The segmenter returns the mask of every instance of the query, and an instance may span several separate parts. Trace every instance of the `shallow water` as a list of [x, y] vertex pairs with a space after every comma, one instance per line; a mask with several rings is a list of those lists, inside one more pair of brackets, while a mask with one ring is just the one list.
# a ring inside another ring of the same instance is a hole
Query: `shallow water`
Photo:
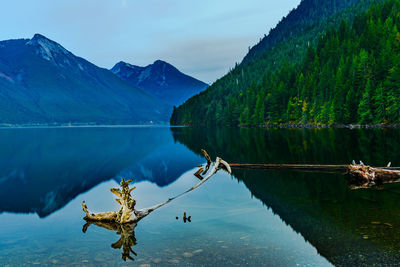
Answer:
[[[397, 166], [396, 158], [399, 145], [399, 130], [298, 129], [246, 129], [226, 128], [210, 130], [205, 129], [156, 127], [88, 128], [0, 129], [0, 266], [42, 265], [115, 266], [137, 265], [148, 266], [231, 266], [235, 265], [266, 266], [310, 266], [391, 264], [397, 263], [400, 245], [400, 187], [396, 184], [387, 185], [383, 188], [353, 191], [349, 189], [343, 175], [269, 171], [234, 171], [232, 176], [221, 171], [199, 188], [152, 213], [136, 225], [116, 231], [93, 225], [82, 231], [85, 224], [80, 204], [84, 199], [90, 209], [96, 211], [116, 210], [118, 206], [108, 188], [117, 186], [121, 177], [134, 178], [136, 188], [133, 192], [138, 208], [151, 206], [182, 192], [198, 182], [193, 175], [196, 165], [204, 161], [199, 155], [200, 149], [205, 148], [212, 157], [219, 156], [232, 163], [246, 162], [295, 163], [347, 163], [354, 159], [361, 159], [369, 164], [381, 165], [390, 160]], [[124, 250], [115, 245], [122, 233], [132, 239], [130, 255], [134, 260], [122, 261]], [[183, 212], [191, 216], [191, 222], [183, 222]]]

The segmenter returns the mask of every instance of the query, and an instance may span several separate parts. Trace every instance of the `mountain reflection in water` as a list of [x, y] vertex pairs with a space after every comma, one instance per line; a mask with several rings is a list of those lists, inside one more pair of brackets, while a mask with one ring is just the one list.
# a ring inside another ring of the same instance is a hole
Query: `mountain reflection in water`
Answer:
[[[383, 187], [363, 190], [349, 190], [343, 175], [338, 174], [304, 173], [285, 171], [234, 170], [234, 176], [245, 184], [252, 194], [269, 207], [294, 229], [302, 235], [325, 257], [334, 264], [350, 266], [371, 265], [375, 263], [398, 264], [400, 257], [400, 184], [388, 184]], [[229, 163], [299, 163], [322, 164], [345, 164], [361, 159], [369, 165], [384, 166], [391, 160], [393, 166], [400, 166], [398, 159], [398, 152], [400, 148], [399, 129], [293, 129], [223, 128], [215, 130], [184, 128], [172, 128], [174, 138], [198, 154], [203, 147], [212, 155], [222, 155]]]
[[64, 206], [75, 197], [102, 182], [113, 178], [118, 181], [122, 176], [132, 178], [137, 182], [145, 180], [155, 183], [160, 186], [165, 186], [176, 180], [180, 175], [200, 162], [201, 158], [188, 151], [183, 145], [175, 145], [169, 128], [165, 127], [102, 128], [92, 128], [42, 128], [20, 129], [1, 129], [0, 135], [0, 194], [3, 198], [0, 202], [0, 212], [36, 213], [41, 217], [45, 217]]

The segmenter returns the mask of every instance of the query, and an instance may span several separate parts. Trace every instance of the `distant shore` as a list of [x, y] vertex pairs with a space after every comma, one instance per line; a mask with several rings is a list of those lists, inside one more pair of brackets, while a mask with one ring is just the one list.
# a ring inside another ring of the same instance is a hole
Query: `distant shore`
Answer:
[[[225, 125], [222, 127], [228, 127], [251, 128], [346, 128], [350, 129], [365, 128], [400, 128], [400, 124], [331, 124], [333, 125], [325, 124], [264, 124], [262, 125], [239, 125], [235, 126]], [[188, 124], [186, 125], [171, 125], [171, 127], [206, 127], [208, 126], [202, 125], [192, 125]]]
[[343, 124], [327, 125], [305, 124], [278, 124], [276, 125], [264, 125], [248, 126], [242, 125], [239, 127], [254, 127], [275, 128], [346, 128], [350, 129], [365, 128], [400, 128], [400, 124]]
[[[118, 128], [141, 127], [208, 127], [203, 125], [171, 125], [166, 123], [148, 124], [97, 124], [93, 123], [59, 124], [52, 123], [50, 124], [0, 124], [0, 129], [5, 128]], [[263, 125], [244, 125], [230, 126], [226, 125], [220, 127], [228, 127], [251, 128], [343, 128], [354, 129], [363, 128], [367, 129], [392, 128], [400, 128], [400, 124], [340, 124], [330, 125], [326, 124], [322, 125], [314, 124], [265, 124]]]
[[156, 124], [0, 124], [0, 129], [3, 128], [103, 128], [122, 128], [127, 127], [125, 128], [134, 127], [169, 127], [169, 124], [165, 124], [160, 123]]

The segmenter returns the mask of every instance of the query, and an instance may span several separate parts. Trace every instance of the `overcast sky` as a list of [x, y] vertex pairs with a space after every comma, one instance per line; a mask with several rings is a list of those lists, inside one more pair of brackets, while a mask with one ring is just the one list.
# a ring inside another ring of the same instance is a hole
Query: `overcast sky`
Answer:
[[76, 55], [84, 58], [101, 67], [110, 68], [117, 62], [122, 60], [135, 65], [145, 66], [159, 59], [169, 62], [185, 73], [209, 83], [224, 75], [236, 62], [240, 62], [247, 52], [249, 46], [253, 46], [265, 34], [284, 16], [299, 4], [300, 0], [142, 0], [7, 0], [1, 2], [0, 15], [0, 40], [23, 38], [30, 38], [36, 33], [40, 33], [59, 43]]

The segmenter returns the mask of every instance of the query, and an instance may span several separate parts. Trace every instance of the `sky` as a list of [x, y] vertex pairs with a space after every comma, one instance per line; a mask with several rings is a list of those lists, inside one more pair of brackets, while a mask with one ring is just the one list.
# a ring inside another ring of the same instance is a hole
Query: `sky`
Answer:
[[289, 12], [299, 4], [300, 0], [171, 0], [3, 0], [0, 9], [0, 40], [26, 38], [32, 38], [35, 33], [39, 33], [59, 43], [69, 51], [103, 68], [110, 68], [120, 60], [136, 65], [145, 66], [159, 59], [169, 62], [183, 72], [210, 84], [228, 72], [230, 68], [241, 61], [250, 47], [254, 45]]

